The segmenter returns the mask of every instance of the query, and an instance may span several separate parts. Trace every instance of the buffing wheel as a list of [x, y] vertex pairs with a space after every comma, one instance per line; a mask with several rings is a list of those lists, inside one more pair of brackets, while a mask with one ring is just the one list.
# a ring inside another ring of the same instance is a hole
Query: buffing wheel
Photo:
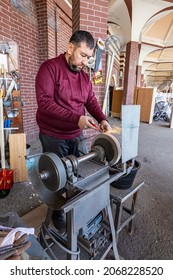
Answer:
[[121, 147], [118, 141], [114, 136], [109, 133], [101, 133], [103, 134], [98, 134], [93, 140], [91, 147], [91, 151], [94, 146], [101, 146], [103, 149], [105, 153], [106, 160], [107, 160], [110, 166], [111, 166], [117, 163], [119, 160], [121, 156]]

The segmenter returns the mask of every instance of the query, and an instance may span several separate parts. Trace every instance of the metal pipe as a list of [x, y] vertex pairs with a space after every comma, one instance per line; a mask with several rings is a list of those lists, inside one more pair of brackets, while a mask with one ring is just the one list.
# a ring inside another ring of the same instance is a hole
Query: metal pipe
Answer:
[[91, 159], [99, 155], [98, 154], [95, 150], [94, 152], [90, 152], [90, 153], [85, 155], [78, 158], [77, 157], [78, 164], [86, 160]]

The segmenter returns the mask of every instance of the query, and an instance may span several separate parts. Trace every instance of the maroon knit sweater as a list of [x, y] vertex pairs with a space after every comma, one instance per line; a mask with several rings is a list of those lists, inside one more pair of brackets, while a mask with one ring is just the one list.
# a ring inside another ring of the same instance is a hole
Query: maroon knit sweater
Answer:
[[70, 70], [65, 58], [65, 54], [58, 55], [58, 57], [45, 61], [41, 66], [36, 77], [36, 92], [38, 107], [36, 118], [41, 133], [57, 138], [66, 139], [71, 139], [77, 137], [81, 134], [81, 130], [78, 126], [78, 122], [81, 115], [85, 115], [85, 109], [99, 122], [106, 119], [105, 115], [103, 114], [92, 89], [92, 85], [87, 74], [82, 70], [76, 73]]

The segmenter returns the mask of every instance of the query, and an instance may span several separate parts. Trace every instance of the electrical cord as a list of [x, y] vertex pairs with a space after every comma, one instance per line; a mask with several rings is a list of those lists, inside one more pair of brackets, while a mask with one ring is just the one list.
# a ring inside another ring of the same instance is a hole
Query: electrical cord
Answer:
[[[51, 234], [57, 234], [52, 230], [54, 229], [51, 229], [52, 233], [48, 230], [44, 223], [43, 222], [43, 227], [46, 232], [53, 242], [57, 245], [63, 250], [67, 253], [71, 255], [77, 255], [77, 259], [79, 260], [80, 259], [79, 254], [80, 256], [80, 249], [77, 249], [79, 250], [75, 252], [68, 249], [55, 239], [53, 235]], [[49, 246], [45, 238], [44, 239], [45, 243], [49, 249], [49, 251], [53, 251], [49, 248]], [[56, 259], [56, 257], [54, 253], [52, 252], [51, 252], [54, 258]], [[41, 228], [41, 230], [43, 236], [43, 231]]]

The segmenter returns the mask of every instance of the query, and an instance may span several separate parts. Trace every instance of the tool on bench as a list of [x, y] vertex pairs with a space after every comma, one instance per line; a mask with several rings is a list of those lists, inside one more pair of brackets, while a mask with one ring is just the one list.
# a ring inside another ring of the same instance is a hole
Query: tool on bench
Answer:
[[92, 122], [89, 123], [96, 128], [98, 132], [102, 132], [101, 128], [99, 127], [100, 126]]

